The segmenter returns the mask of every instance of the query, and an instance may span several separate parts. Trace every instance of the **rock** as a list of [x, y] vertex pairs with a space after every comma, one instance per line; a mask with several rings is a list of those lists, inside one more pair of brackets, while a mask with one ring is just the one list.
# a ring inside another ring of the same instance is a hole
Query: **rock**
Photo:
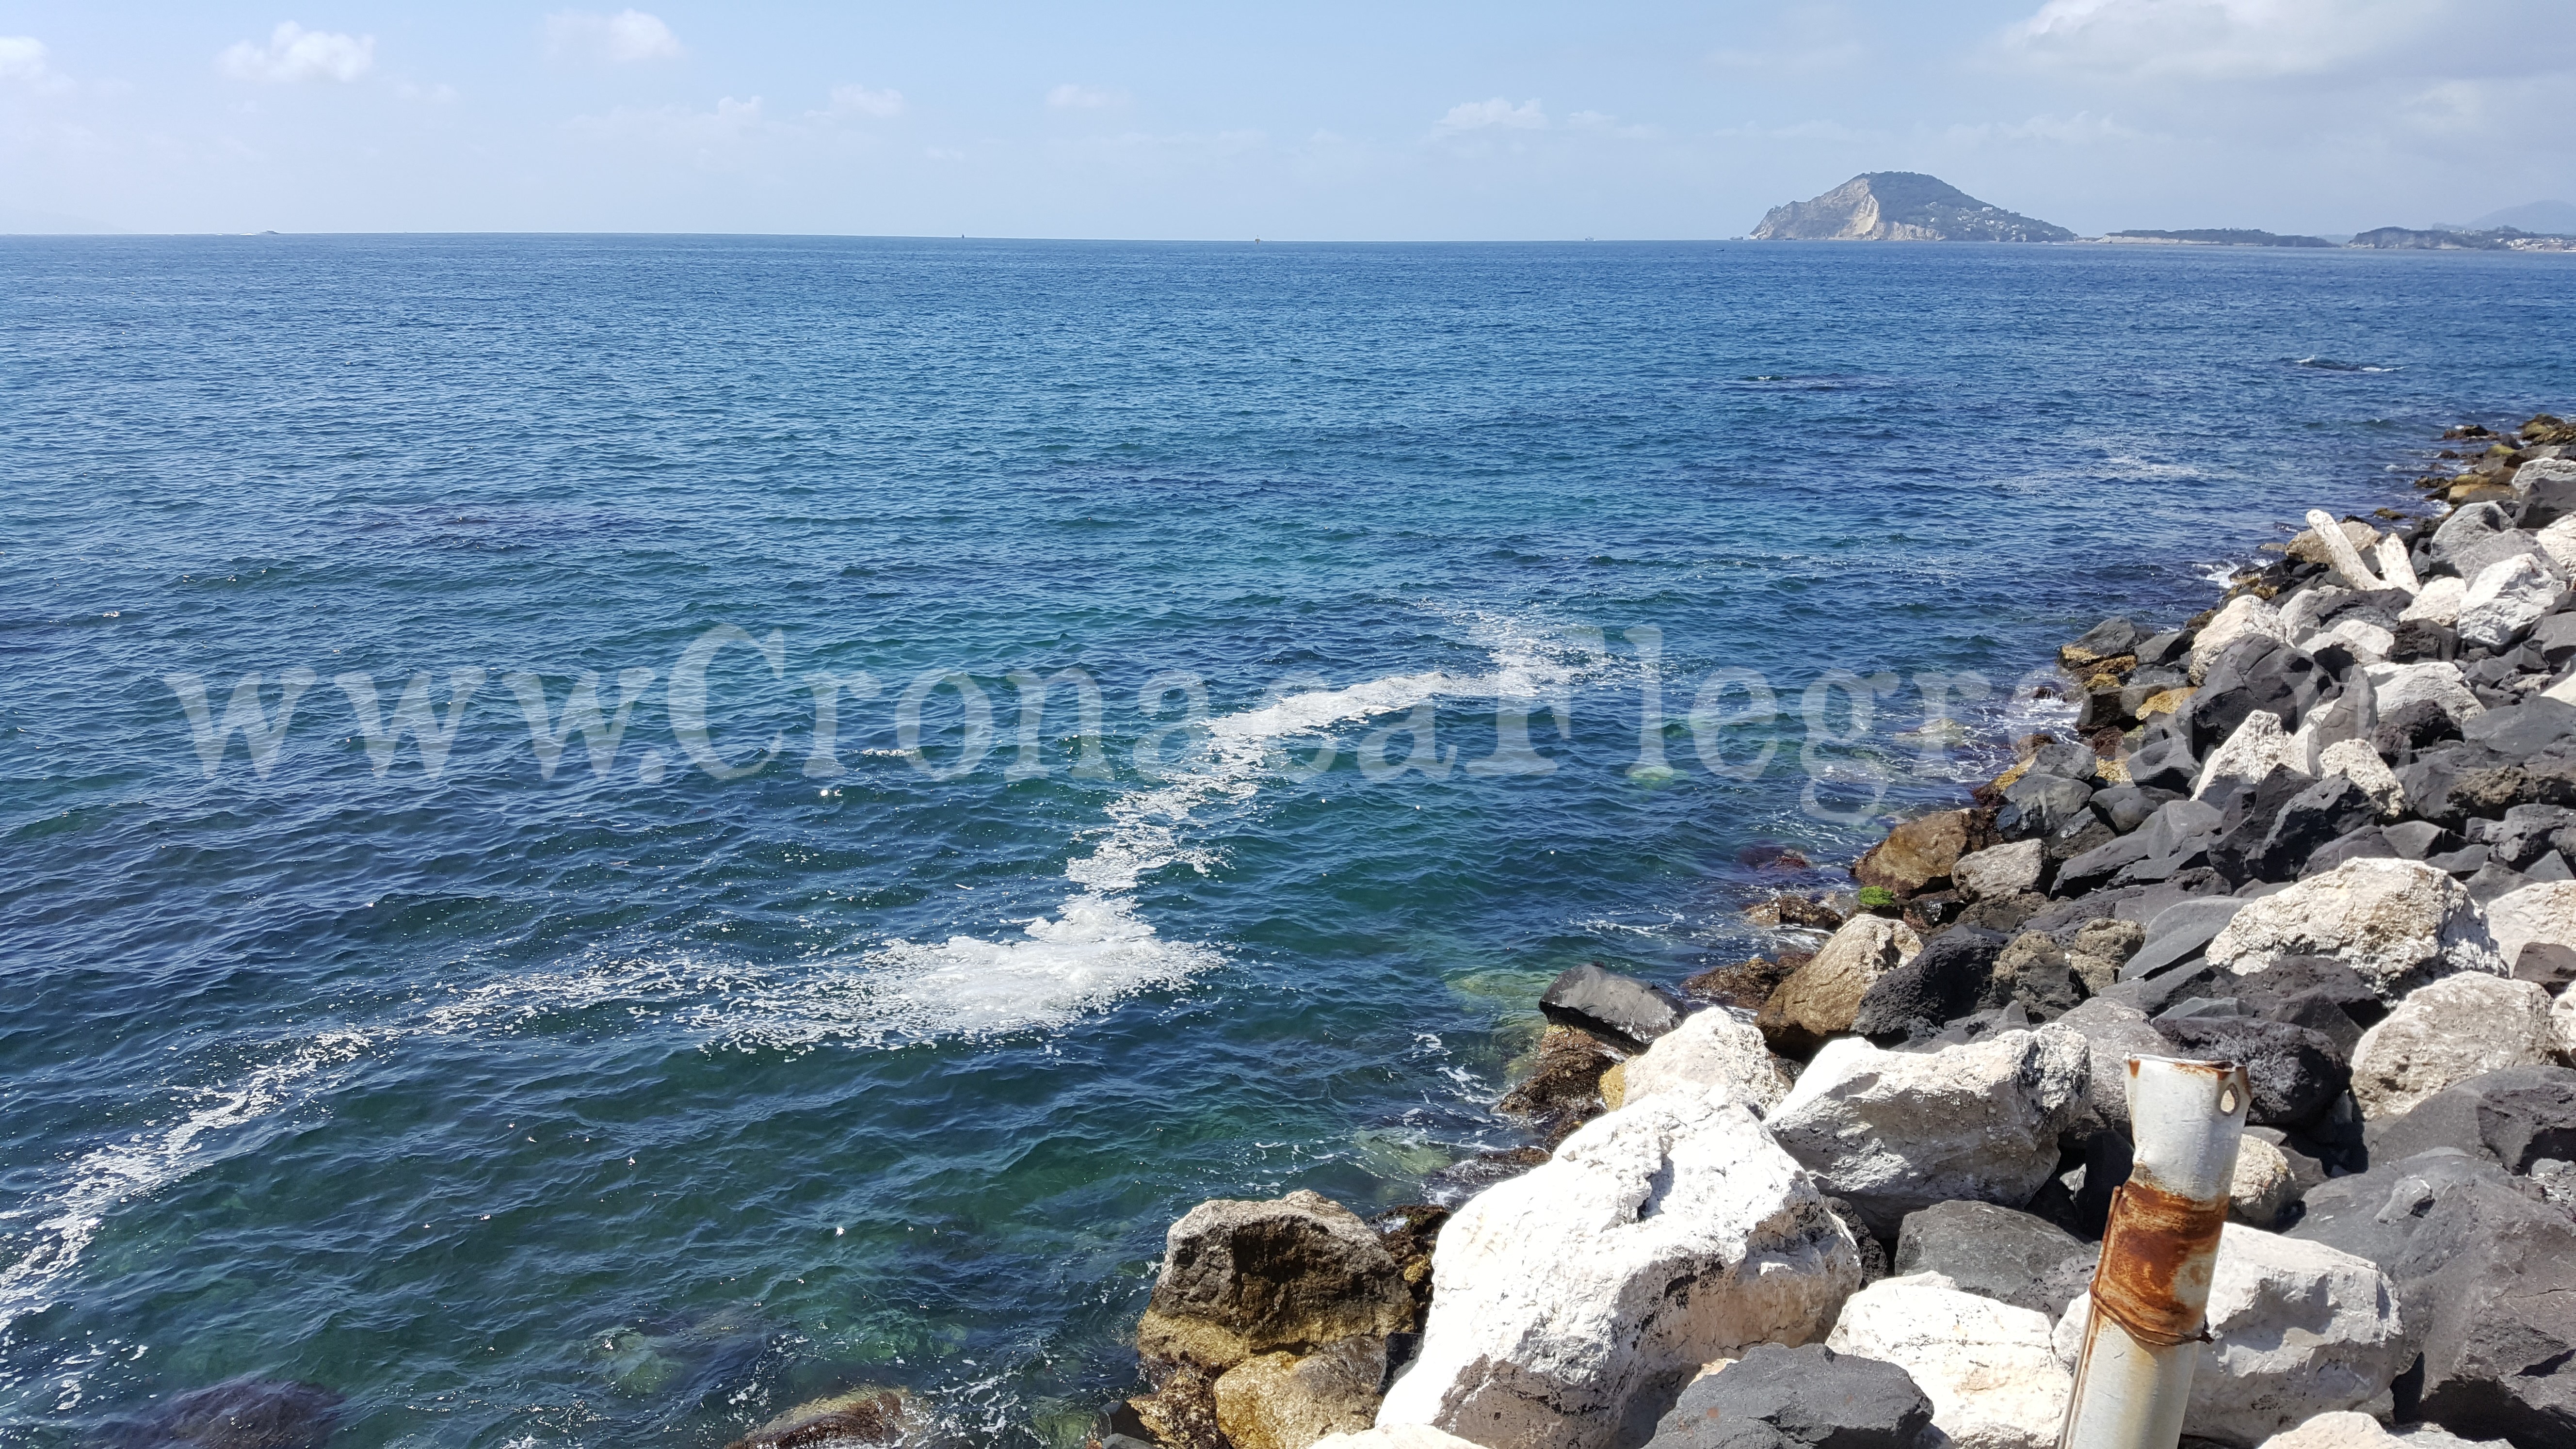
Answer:
[[2325, 873], [2351, 860], [2374, 858], [2403, 858], [2376, 825], [2365, 825], [2316, 849], [2299, 868], [2299, 878]]
[[2391, 1432], [2368, 1414], [2354, 1410], [2320, 1415], [2266, 1440], [2260, 1449], [2512, 1449], [2505, 1441], [2463, 1441], [2434, 1426], [2416, 1426], [2404, 1433]]
[[[2576, 946], [2540, 941], [2530, 941], [2516, 955], [2512, 974], [2515, 979], [2533, 981], [2564, 1001], [2566, 989], [2576, 982]], [[2563, 1045], [2576, 1052], [2576, 1033], [2571, 1033], [2562, 1025], [2560, 1034]]]
[[1483, 1449], [1465, 1440], [1426, 1425], [1399, 1424], [1352, 1433], [1330, 1435], [1316, 1442], [1312, 1449]]
[[2012, 939], [1996, 957], [1981, 1004], [1990, 1008], [2018, 1002], [2034, 1020], [2044, 1021], [2062, 1014], [2090, 995], [2089, 989], [2076, 976], [2065, 948], [2047, 933], [2027, 932]]
[[1853, 1203], [1882, 1238], [1897, 1233], [1906, 1214], [1953, 1198], [2021, 1205], [2054, 1173], [2060, 1132], [2085, 1108], [2091, 1057], [2085, 1037], [2062, 1028], [2044, 1027], [1927, 1053], [1889, 1052], [1856, 1038], [1841, 1038], [1825, 1046], [1771, 1116], [1771, 1132], [1782, 1147], [1816, 1174], [1828, 1191]]
[[2093, 792], [2091, 787], [2081, 782], [2033, 770], [2003, 791], [2005, 803], [1996, 816], [1996, 830], [2009, 841], [2048, 836], [2065, 826], [2090, 821], [2087, 806]]
[[2547, 993], [2534, 983], [2481, 974], [2459, 974], [2411, 991], [2385, 1021], [2369, 1029], [2352, 1057], [2352, 1089], [2367, 1119], [2400, 1117], [2447, 1087], [2472, 1077], [2510, 1067], [2548, 1064], [2558, 1052]]
[[2349, 740], [2326, 746], [2319, 754], [2318, 767], [2322, 775], [2340, 775], [2350, 779], [2367, 794], [2382, 820], [2393, 821], [2402, 815], [2405, 804], [2402, 787], [2375, 747], [2363, 740]]
[[2249, 861], [2253, 879], [2269, 881], [2294, 880], [2313, 854], [2329, 843], [2378, 819], [2380, 807], [2362, 787], [2346, 776], [2331, 775], [2303, 789], [2279, 810]]
[[2387, 1272], [2405, 1309], [2408, 1338], [2422, 1350], [2420, 1389], [2413, 1413], [2467, 1437], [2507, 1437], [2520, 1447], [2576, 1443], [2576, 1252], [2576, 1217], [2488, 1161], [2436, 1150], [2326, 1183], [2308, 1194], [2305, 1215], [2291, 1234], [2373, 1259]]
[[2261, 640], [2242, 643], [2223, 654], [2192, 698], [2187, 713], [2195, 748], [2207, 749], [2234, 733], [2252, 712], [2273, 713], [2285, 728], [2293, 727], [2333, 682], [2318, 660], [2294, 646]]
[[1952, 868], [1968, 846], [1970, 813], [1964, 809], [1945, 811], [1901, 823], [1861, 857], [1852, 874], [1864, 886], [1881, 886], [1902, 897], [1936, 887], [1950, 880]]
[[2075, 895], [2087, 893], [2112, 879], [2126, 868], [2151, 858], [2152, 848], [2143, 832], [2111, 838], [2098, 846], [2067, 859], [2057, 870], [2053, 889], [2060, 895]]
[[1826, 1344], [1836, 1351], [1880, 1360], [1901, 1366], [1931, 1399], [1933, 1423], [1959, 1449], [2054, 1449], [2071, 1387], [2071, 1377], [2052, 1351], [2048, 1315], [1964, 1292], [1936, 1274], [1885, 1279], [1851, 1297]]
[[1866, 992], [1850, 1023], [1852, 1031], [1882, 1042], [1934, 1035], [1945, 1022], [1977, 1010], [1985, 999], [1995, 960], [2009, 939], [2000, 934], [1956, 926], [1934, 938], [1915, 958], [1880, 976]]
[[2446, 629], [2455, 621], [2467, 589], [2467, 581], [2454, 577], [2440, 577], [2424, 581], [2413, 602], [2402, 612], [2399, 633], [2402, 638], [2409, 625], [2426, 624]]
[[202, 1446], [206, 1449], [321, 1449], [335, 1430], [344, 1400], [338, 1393], [310, 1384], [245, 1376], [178, 1394], [138, 1419], [116, 1426], [110, 1442], [147, 1445], [154, 1449]]
[[2277, 769], [2293, 767], [2291, 737], [2283, 729], [2279, 715], [2259, 710], [2250, 712], [2204, 760], [2191, 792], [2192, 799], [2200, 800], [2231, 781], [2258, 781]]
[[1534, 1131], [1553, 1143], [1605, 1109], [1599, 1093], [1602, 1077], [1621, 1060], [1619, 1051], [1587, 1032], [1552, 1024], [1541, 1035], [1534, 1070], [1500, 1099], [1496, 1109], [1504, 1114], [1529, 1119]]
[[2210, 941], [2205, 955], [2214, 964], [2248, 975], [2291, 956], [2326, 955], [2345, 962], [2387, 1000], [2421, 983], [2459, 970], [2500, 973], [2504, 967], [2464, 886], [2423, 862], [2364, 858], [2294, 884], [2276, 894], [2246, 903]]
[[1784, 952], [1777, 958], [1755, 957], [1714, 967], [1683, 980], [1682, 989], [1689, 997], [1752, 1011], [1760, 1008], [1786, 977], [1811, 957], [1807, 952]]
[[1306, 1353], [1348, 1337], [1382, 1336], [1412, 1328], [1413, 1301], [1398, 1265], [1370, 1227], [1344, 1207], [1309, 1190], [1268, 1201], [1210, 1200], [1191, 1210], [1169, 1228], [1165, 1259], [1138, 1332], [1138, 1354], [1150, 1363], [1189, 1364], [1214, 1374], [1258, 1353]]
[[2229, 1220], [2267, 1231], [2278, 1229], [2283, 1212], [2300, 1197], [2297, 1179], [2287, 1154], [2278, 1146], [2261, 1138], [2242, 1137], [2230, 1187]]
[[[2576, 811], [2555, 805], [2529, 804], [2512, 806], [2490, 838], [2491, 860], [2517, 870], [2531, 870], [2561, 839], [2576, 844]], [[2493, 932], [2493, 903], [2488, 904], [2491, 937]]]
[[[907, 1394], [897, 1389], [862, 1389], [797, 1405], [732, 1444], [727, 1449], [840, 1449], [844, 1446], [896, 1445], [904, 1442], [915, 1428]], [[259, 1439], [256, 1444], [282, 1446], [290, 1441]]]
[[1771, 1057], [1763, 1032], [1723, 1011], [1706, 1011], [1691, 1016], [1646, 1051], [1622, 1065], [1622, 1106], [1670, 1092], [1714, 1093], [1752, 1107], [1758, 1115], [1769, 1112], [1790, 1086]]
[[2374, 691], [2378, 710], [2383, 719], [2392, 718], [2415, 703], [2430, 703], [2440, 710], [2457, 726], [2484, 712], [2485, 706], [2474, 696], [2457, 664], [2436, 661], [2363, 667]]
[[1913, 959], [1924, 948], [1918, 935], [1902, 922], [1865, 914], [1847, 921], [1808, 962], [1793, 971], [1763, 1005], [1757, 1021], [1763, 1037], [1785, 1055], [1803, 1059], [1829, 1038], [1850, 1030], [1861, 1001], [1880, 977]]
[[2073, 1293], [2083, 1290], [2098, 1250], [2055, 1225], [2025, 1212], [1985, 1202], [1952, 1200], [1905, 1215], [1899, 1234], [1892, 1272], [1899, 1276], [1935, 1273], [1962, 1290], [2004, 1303], [2054, 1316]]
[[1431, 1289], [1431, 1259], [1439, 1228], [1451, 1214], [1447, 1207], [1417, 1202], [1380, 1212], [1367, 1220], [1395, 1264], [1415, 1304], [1414, 1323], [1427, 1311]]
[[2476, 576], [2463, 599], [2456, 628], [2462, 643], [2494, 649], [2502, 648], [2513, 637], [2548, 613], [2564, 588], [2540, 557], [2526, 552], [2491, 564]]
[[1805, 1343], [1823, 1332], [1862, 1273], [1856, 1247], [1812, 1178], [1773, 1142], [1749, 1107], [1710, 1095], [1672, 1091], [1630, 1105], [1575, 1132], [1548, 1162], [1467, 1201], [1440, 1234], [1433, 1303], [1415, 1363], [1389, 1390], [1378, 1424], [1430, 1424], [1494, 1449], [1587, 1449], [1640, 1440], [1700, 1365], [1758, 1343]]
[[2576, 733], [2576, 707], [2544, 697], [2511, 707], [2491, 710], [2466, 722], [2462, 731], [2465, 739], [2511, 759], [2525, 759]]
[[1231, 1368], [1216, 1380], [1213, 1391], [1217, 1424], [1235, 1449], [1306, 1449], [1328, 1434], [1359, 1432], [1371, 1428], [1387, 1366], [1387, 1345], [1383, 1338], [1345, 1339], [1304, 1357], [1283, 1353], [1258, 1354]]
[[2457, 508], [2441, 522], [2428, 542], [2431, 555], [2436, 564], [2451, 569], [2464, 579], [2474, 579], [2486, 564], [2515, 550], [2518, 541], [2511, 516], [2498, 502], [2486, 501]]
[[2006, 897], [2039, 889], [2045, 866], [2041, 843], [2036, 840], [2025, 840], [1993, 846], [1957, 858], [1950, 873], [1957, 891], [1970, 900]]
[[2139, 923], [2113, 918], [2090, 920], [2078, 929], [2068, 949], [2069, 964], [2089, 994], [2097, 994], [2115, 982], [2122, 967], [2140, 951], [2144, 940], [2144, 929]]
[[1679, 1025], [1686, 1008], [1674, 993], [1593, 965], [1575, 967], [1559, 975], [1542, 996], [1540, 1009], [1551, 1021], [1589, 1031], [1640, 1048]]
[[2353, 1073], [2342, 1050], [2320, 1032], [2283, 1022], [2235, 1017], [2199, 1017], [2180, 1019], [2159, 1017], [2154, 1025], [2176, 1048], [2169, 1054], [2190, 1058], [2236, 1061], [2246, 1069], [2254, 1098], [2247, 1120], [2256, 1125], [2297, 1129], [2313, 1121], [2350, 1087]]
[[2136, 980], [2202, 953], [2248, 904], [2239, 898], [2223, 896], [2180, 901], [2161, 910], [2146, 924], [2142, 946], [2121, 969], [2123, 980]]
[[2367, 1141], [2374, 1160], [2395, 1161], [2440, 1148], [2456, 1149], [2494, 1161], [2512, 1174], [2528, 1174], [2540, 1159], [2576, 1161], [2576, 1072], [2562, 1066], [2533, 1064], [2502, 1069], [2463, 1079], [2426, 1098], [2402, 1115], [2370, 1121]]
[[1657, 1427], [1648, 1449], [1931, 1449], [1925, 1432], [1932, 1420], [1932, 1402], [1901, 1367], [1884, 1361], [1834, 1351], [1818, 1343], [1793, 1347], [1756, 1345], [1722, 1371], [1695, 1379]]
[[2260, 638], [2286, 645], [2291, 642], [2276, 610], [2249, 594], [2236, 596], [2198, 632], [2190, 649], [2187, 676], [2194, 685], [2202, 684], [2221, 654], [2244, 638]]
[[[2331, 1247], [2229, 1222], [2222, 1230], [2207, 1307], [2208, 1342], [2199, 1351], [2182, 1426], [2185, 1434], [2236, 1446], [2256, 1446], [2274, 1434], [2321, 1414], [2384, 1402], [2391, 1382], [2412, 1356], [2389, 1278], [2371, 1260]], [[2090, 1299], [2078, 1298], [2058, 1324], [2054, 1338], [2061, 1362], [2073, 1365], [2090, 1317]]]
[[2052, 1025], [2079, 1033], [2087, 1041], [2089, 1058], [2088, 1083], [2084, 1108], [2061, 1133], [2061, 1143], [2085, 1141], [2097, 1133], [2126, 1134], [2131, 1127], [2126, 1095], [2126, 1059], [2133, 1055], [2168, 1055], [2170, 1043], [2135, 1005], [2096, 996], [2063, 1015]]

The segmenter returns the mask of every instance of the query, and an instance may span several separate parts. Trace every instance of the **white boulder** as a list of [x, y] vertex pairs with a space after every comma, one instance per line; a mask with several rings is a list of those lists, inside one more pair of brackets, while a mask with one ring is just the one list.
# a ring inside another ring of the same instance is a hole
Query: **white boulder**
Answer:
[[2562, 583], [2540, 557], [2525, 553], [2493, 563], [2482, 570], [2466, 591], [2455, 627], [2461, 644], [2501, 648], [2512, 636], [2547, 614], [2563, 589]]
[[1801, 1344], [1824, 1334], [1862, 1277], [1858, 1249], [1811, 1176], [1773, 1142], [1750, 1108], [1712, 1093], [1664, 1092], [1597, 1118], [1566, 1139], [1547, 1163], [1469, 1199], [1442, 1229], [1434, 1265], [1434, 1295], [1416, 1362], [1390, 1387], [1376, 1425], [1427, 1424], [1495, 1449], [1595, 1449], [1651, 1432], [1653, 1416], [1703, 1364], [1758, 1343]]
[[2352, 1054], [2352, 1090], [2366, 1118], [2395, 1118], [2454, 1083], [2482, 1073], [2515, 1066], [2548, 1064], [2558, 1056], [2559, 1046], [2547, 992], [2536, 983], [2482, 974], [2459, 974], [2435, 981], [2408, 994], [2388, 1016], [2365, 1032]]
[[2465, 886], [2435, 867], [2417, 861], [2377, 858], [2354, 860], [2246, 904], [2222, 927], [2205, 952], [2209, 962], [2242, 974], [2261, 971], [2291, 956], [2324, 955], [2337, 957], [2368, 981], [2384, 999], [2392, 999], [2423, 981], [2462, 970], [2501, 974], [2504, 968]]
[[2509, 971], [2526, 945], [2535, 942], [2576, 947], [2576, 881], [2548, 881], [2525, 885], [2488, 901], [2485, 910], [2487, 926], [2501, 960]]
[[[2280, 1431], [2326, 1413], [2365, 1407], [2387, 1410], [2390, 1383], [2412, 1360], [2392, 1285], [2378, 1267], [2365, 1258], [2231, 1222], [2223, 1228], [2206, 1311], [2210, 1342], [2201, 1346], [2182, 1427], [2184, 1434], [2239, 1446], [2257, 1446]], [[2054, 1340], [2060, 1361], [2072, 1368], [2089, 1321], [2090, 1297], [2079, 1294], [2057, 1326]]]
[[2555, 521], [2536, 535], [2535, 543], [2564, 571], [2576, 575], [2576, 514], [2571, 514]]
[[1723, 1099], [1749, 1104], [1758, 1114], [1768, 1112], [1787, 1091], [1789, 1083], [1776, 1066], [1759, 1029], [1721, 1010], [1708, 1010], [1686, 1017], [1681, 1025], [1653, 1042], [1646, 1052], [1621, 1064], [1624, 1107], [1670, 1091], [1721, 1092]]
[[2411, 603], [2398, 615], [2401, 623], [2421, 620], [2446, 625], [2454, 624], [2468, 588], [2468, 581], [2447, 575], [2422, 582]]
[[1770, 1117], [1772, 1136], [1836, 1196], [1848, 1199], [1882, 1237], [1894, 1238], [1905, 1214], [1946, 1200], [1969, 1199], [2019, 1207], [2044, 1183], [2057, 1164], [2059, 1134], [2086, 1107], [2091, 1051], [2082, 1034], [2052, 1025], [1927, 1052], [1885, 1051], [1858, 1037], [1840, 1038], [1825, 1045]]
[[2230, 1189], [2230, 1220], [2268, 1231], [2278, 1225], [2281, 1214], [2299, 1195], [2292, 1166], [2280, 1148], [2256, 1136], [2242, 1137]]
[[2006, 896], [2037, 889], [2044, 869], [2043, 841], [2032, 839], [1993, 846], [1960, 857], [1951, 871], [1954, 888], [1963, 896], [1972, 900]]
[[2192, 798], [2201, 798], [2227, 779], [2261, 780], [2276, 768], [2285, 766], [2304, 772], [2305, 766], [2293, 736], [2284, 731], [2280, 717], [2269, 711], [2253, 711], [2209, 754], [2193, 783]]
[[2201, 684], [2218, 655], [2240, 639], [2260, 636], [2288, 643], [2291, 639], [2277, 612], [2269, 604], [2248, 593], [2235, 597], [2196, 634], [2188, 659], [2187, 677], [2194, 686]]
[[1331, 1434], [1314, 1442], [1310, 1449], [1483, 1449], [1469, 1441], [1426, 1425], [1401, 1424], [1372, 1428], [1356, 1432]]
[[2369, 797], [2383, 819], [2395, 820], [2404, 812], [2405, 798], [2401, 783], [2373, 746], [2364, 739], [2348, 739], [2329, 744], [2319, 751], [2317, 773], [2321, 778], [2342, 775], [2350, 779]]
[[2506, 1440], [2469, 1441], [2455, 1437], [2437, 1426], [2417, 1425], [2395, 1433], [2368, 1414], [2355, 1411], [2340, 1411], [2317, 1416], [2264, 1442], [2260, 1449], [2513, 1449]]
[[2071, 1375], [2054, 1353], [2048, 1315], [1962, 1291], [1947, 1277], [1929, 1273], [1880, 1280], [1850, 1298], [1825, 1345], [1834, 1351], [1893, 1363], [1906, 1370], [1933, 1404], [1933, 1424], [1959, 1449], [2054, 1449], [2071, 1388]]
[[[2455, 724], [2463, 724], [2486, 710], [2468, 686], [2464, 675], [2455, 663], [2429, 661], [2410, 664], [2361, 666], [2373, 689], [2376, 711], [2383, 719], [2422, 699], [2436, 703]], [[2444, 580], [2437, 580], [2425, 587], [2427, 596]]]

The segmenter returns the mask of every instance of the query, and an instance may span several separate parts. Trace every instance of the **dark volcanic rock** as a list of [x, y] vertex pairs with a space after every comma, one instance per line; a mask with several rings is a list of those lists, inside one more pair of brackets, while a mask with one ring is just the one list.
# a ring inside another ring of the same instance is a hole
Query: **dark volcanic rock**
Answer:
[[2285, 730], [2295, 730], [2301, 716], [2329, 683], [2316, 660], [2298, 648], [2257, 636], [2230, 645], [2210, 667], [2203, 684], [2187, 706], [2194, 750], [2204, 754], [2228, 737], [2251, 713], [2261, 710], [2279, 717]]
[[1996, 828], [2003, 839], [2012, 840], [2047, 836], [2080, 817], [2090, 819], [2085, 813], [2093, 790], [2083, 782], [2033, 771], [2004, 790], [2004, 804], [1997, 817]]
[[2246, 1069], [2254, 1097], [2248, 1120], [2254, 1124], [2295, 1129], [2307, 1125], [2350, 1088], [2351, 1070], [2347, 1055], [2332, 1039], [2314, 1030], [2285, 1022], [2238, 1017], [2157, 1018], [2153, 1023], [2185, 1057], [2234, 1060]]
[[1854, 1032], [1881, 1042], [1936, 1034], [1943, 1024], [1976, 1011], [1986, 992], [1996, 958], [2009, 941], [2000, 934], [1956, 926], [1930, 942], [1914, 960], [1880, 977], [1863, 997], [1852, 1026]]
[[1907, 1215], [1901, 1227], [1893, 1269], [1897, 1276], [1930, 1271], [1950, 1277], [1965, 1291], [2057, 1317], [2085, 1283], [2099, 1250], [2055, 1225], [2031, 1214], [1987, 1203], [1961, 1200], [1942, 1203]]
[[1892, 1363], [1834, 1352], [1817, 1343], [1794, 1348], [1763, 1343], [1747, 1350], [1734, 1365], [1692, 1381], [1656, 1427], [1648, 1449], [1928, 1449], [1932, 1411], [1930, 1400], [1904, 1369]]
[[1812, 957], [1810, 952], [1784, 952], [1778, 959], [1758, 957], [1714, 967], [1685, 979], [1681, 989], [1692, 997], [1749, 1010], [1758, 1010], [1797, 967]]
[[2378, 811], [2368, 795], [2346, 775], [2328, 776], [2298, 793], [2281, 808], [2251, 859], [2251, 878], [2282, 882], [2296, 878], [2314, 853], [2331, 842], [2372, 823]]
[[1686, 1011], [1677, 994], [1590, 964], [1565, 971], [1549, 986], [1539, 1002], [1542, 1013], [1551, 1021], [1598, 1033], [1642, 1048], [1679, 1025]]
[[2408, 1336], [2423, 1347], [2418, 1402], [2397, 1404], [2400, 1417], [2421, 1417], [2468, 1438], [2506, 1437], [2523, 1449], [2576, 1444], [2576, 1247], [2576, 1219], [2530, 1184], [2477, 1157], [2437, 1149], [2326, 1183], [2307, 1194], [2304, 1217], [2286, 1235], [2322, 1243], [2373, 1260], [2393, 1279]]
[[2439, 1148], [2454, 1148], [2493, 1160], [2513, 1174], [2527, 1174], [2538, 1159], [2576, 1160], [2576, 1071], [2554, 1066], [2528, 1065], [2487, 1073], [2456, 1083], [2401, 1116], [2367, 1123], [2366, 1138], [2374, 1160], [2396, 1160]]

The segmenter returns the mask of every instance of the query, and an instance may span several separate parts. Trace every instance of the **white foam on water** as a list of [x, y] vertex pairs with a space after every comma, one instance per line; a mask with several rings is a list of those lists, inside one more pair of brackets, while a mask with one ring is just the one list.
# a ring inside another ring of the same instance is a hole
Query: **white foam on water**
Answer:
[[205, 1093], [201, 1103], [167, 1126], [92, 1150], [77, 1160], [60, 1187], [31, 1201], [7, 1217], [39, 1216], [32, 1229], [20, 1236], [20, 1255], [0, 1271], [0, 1333], [20, 1318], [52, 1307], [64, 1280], [94, 1238], [109, 1211], [130, 1200], [150, 1195], [191, 1174], [206, 1158], [202, 1136], [271, 1115], [319, 1090], [335, 1070], [353, 1061], [377, 1040], [361, 1032], [331, 1032], [295, 1046], [285, 1059], [256, 1069], [237, 1083]]

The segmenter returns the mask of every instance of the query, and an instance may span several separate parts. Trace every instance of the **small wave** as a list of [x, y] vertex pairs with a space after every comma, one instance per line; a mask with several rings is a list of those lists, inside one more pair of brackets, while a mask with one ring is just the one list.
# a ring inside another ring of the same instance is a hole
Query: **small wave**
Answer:
[[2321, 356], [2310, 356], [2291, 360], [2294, 366], [2318, 370], [2349, 373], [2386, 373], [2402, 370], [2401, 366], [2358, 363], [2351, 363]]

